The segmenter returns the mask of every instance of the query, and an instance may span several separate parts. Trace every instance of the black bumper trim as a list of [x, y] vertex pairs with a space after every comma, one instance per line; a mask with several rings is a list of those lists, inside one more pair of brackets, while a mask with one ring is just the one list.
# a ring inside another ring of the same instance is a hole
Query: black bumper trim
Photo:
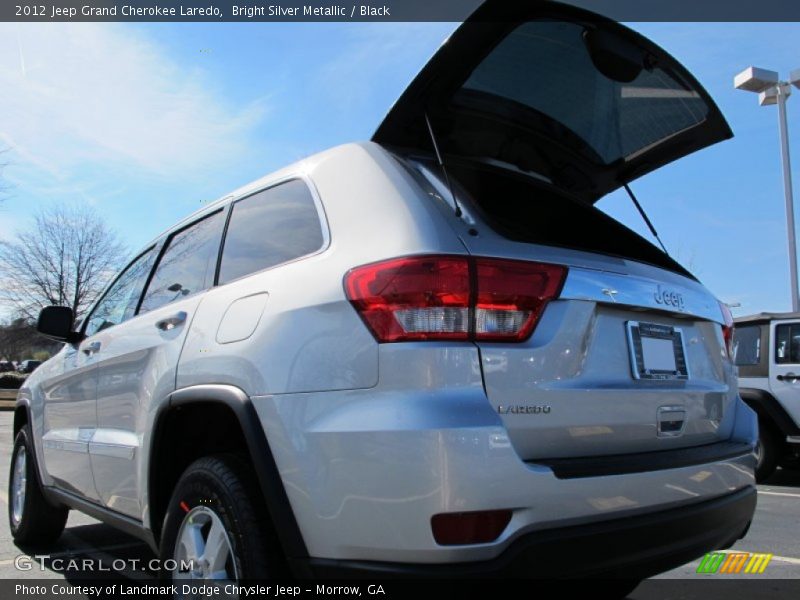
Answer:
[[635, 454], [613, 455], [573, 458], [538, 459], [526, 462], [533, 464], [549, 467], [558, 479], [568, 479], [637, 473], [687, 467], [711, 463], [748, 455], [752, 453], [754, 449], [749, 443], [725, 441], [700, 446]]
[[309, 569], [319, 578], [397, 577], [426, 578], [498, 577], [537, 578], [610, 577], [642, 579], [684, 564], [714, 550], [728, 547], [743, 535], [751, 520], [756, 506], [756, 488], [747, 487], [726, 496], [668, 510], [588, 524], [528, 533], [518, 538], [498, 557], [489, 561], [443, 564], [420, 564], [310, 558]]

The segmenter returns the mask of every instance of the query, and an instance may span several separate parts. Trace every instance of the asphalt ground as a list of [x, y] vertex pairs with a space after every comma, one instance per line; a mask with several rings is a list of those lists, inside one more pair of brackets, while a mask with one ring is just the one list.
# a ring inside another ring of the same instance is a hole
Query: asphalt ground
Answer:
[[[736, 600], [800, 598], [800, 471], [778, 470], [768, 483], [758, 486], [759, 494], [756, 515], [747, 536], [729, 551], [773, 554], [772, 558], [764, 573], [755, 575], [713, 575], [697, 573], [699, 560], [645, 581], [628, 596], [633, 600], [670, 599]], [[20, 548], [12, 541], [7, 520], [7, 486], [12, 440], [12, 411], [0, 411], [0, 532], [0, 579], [66, 581], [77, 581], [74, 571], [75, 561], [90, 559], [111, 569], [100, 577], [121, 576], [133, 583], [154, 582], [157, 574], [148, 567], [155, 556], [146, 544], [78, 512], [72, 511], [65, 531], [57, 543], [46, 552]], [[32, 557], [36, 554], [48, 554], [50, 559], [40, 560]], [[113, 565], [124, 564], [118, 559], [125, 559], [125, 568], [114, 570]]]

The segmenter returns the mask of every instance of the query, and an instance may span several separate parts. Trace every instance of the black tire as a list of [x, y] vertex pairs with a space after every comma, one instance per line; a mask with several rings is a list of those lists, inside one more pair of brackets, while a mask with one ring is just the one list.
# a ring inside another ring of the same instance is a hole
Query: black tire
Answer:
[[755, 473], [757, 483], [762, 483], [772, 475], [776, 469], [780, 458], [781, 443], [780, 438], [774, 428], [767, 423], [759, 420], [759, 437], [756, 454], [757, 456], [757, 463]]
[[[8, 489], [8, 514], [10, 531], [15, 542], [19, 544], [40, 547], [50, 545], [58, 539], [64, 530], [68, 516], [68, 509], [62, 506], [54, 507], [44, 497], [39, 481], [36, 466], [36, 459], [27, 429], [23, 427], [17, 435], [12, 452]], [[24, 449], [25, 455], [25, 466], [24, 501], [20, 502], [21, 514], [15, 515], [15, 468], [19, 455]]]
[[[230, 542], [232, 559], [239, 579], [260, 579], [281, 578], [287, 575], [286, 564], [265, 507], [262, 495], [251, 470], [242, 459], [234, 455], [217, 455], [198, 459], [187, 468], [178, 481], [166, 511], [160, 546], [162, 565], [169, 565], [166, 561], [177, 558], [176, 547], [178, 535], [185, 518], [199, 507], [211, 510], [221, 520]], [[166, 579], [173, 577], [171, 572], [162, 569], [160, 576]]]

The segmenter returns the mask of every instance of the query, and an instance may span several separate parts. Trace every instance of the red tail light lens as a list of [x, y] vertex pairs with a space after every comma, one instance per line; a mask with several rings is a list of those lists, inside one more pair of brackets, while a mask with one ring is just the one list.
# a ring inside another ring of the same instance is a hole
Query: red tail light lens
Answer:
[[494, 510], [457, 513], [445, 513], [434, 515], [431, 520], [431, 526], [435, 541], [440, 545], [463, 545], [485, 543], [489, 543], [496, 540], [506, 528], [512, 517], [512, 510]]
[[480, 340], [491, 340], [498, 341], [507, 340], [518, 341], [527, 339], [534, 329], [546, 303], [560, 294], [567, 268], [556, 265], [499, 259], [479, 258], [474, 260], [477, 273], [477, 301], [475, 311], [475, 337]]
[[455, 340], [522, 341], [531, 334], [547, 302], [559, 294], [567, 271], [563, 266], [512, 260], [458, 256], [419, 256], [389, 260], [352, 269], [345, 277], [345, 288], [347, 295], [379, 342], [422, 340]]
[[732, 314], [728, 305], [722, 302], [719, 302], [720, 308], [722, 312], [724, 324], [722, 328], [723, 337], [729, 358], [733, 359], [733, 343], [734, 323]]
[[345, 281], [346, 294], [379, 341], [386, 342], [409, 340], [444, 339], [466, 339], [469, 327], [470, 274], [467, 261], [459, 257], [424, 257], [396, 259], [355, 268], [347, 274]]

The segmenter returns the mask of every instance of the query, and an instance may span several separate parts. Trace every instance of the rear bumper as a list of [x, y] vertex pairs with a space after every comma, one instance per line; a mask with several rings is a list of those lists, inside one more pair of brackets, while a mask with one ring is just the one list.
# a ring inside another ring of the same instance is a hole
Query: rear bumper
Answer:
[[728, 547], [743, 535], [751, 520], [756, 506], [756, 489], [750, 486], [729, 495], [677, 508], [621, 519], [615, 519], [584, 525], [538, 531], [521, 536], [496, 558], [486, 561], [446, 564], [421, 564], [322, 559], [308, 559], [308, 571], [321, 578], [384, 577], [446, 578], [461, 577], [619, 577], [640, 579], [677, 567], [716, 549]]

